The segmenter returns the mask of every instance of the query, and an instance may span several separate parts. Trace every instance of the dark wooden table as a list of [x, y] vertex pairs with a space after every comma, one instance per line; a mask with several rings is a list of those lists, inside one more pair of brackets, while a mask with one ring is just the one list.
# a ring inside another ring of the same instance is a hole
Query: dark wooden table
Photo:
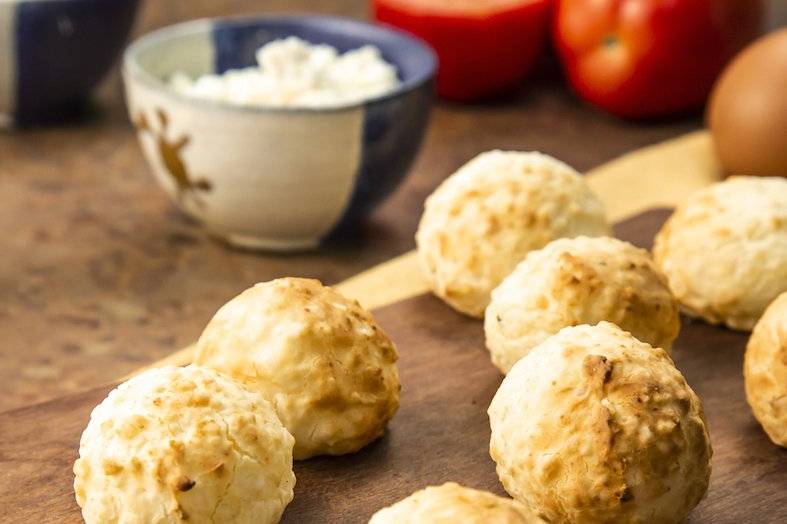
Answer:
[[[284, 513], [282, 524], [334, 523], [365, 524], [372, 513], [426, 486], [451, 481], [505, 495], [488, 452], [490, 429], [486, 409], [502, 380], [483, 344], [483, 322], [458, 314], [433, 296], [423, 295], [378, 309], [375, 316], [400, 349], [398, 365], [402, 385], [401, 406], [384, 437], [354, 454], [337, 457], [319, 457], [295, 463], [295, 498]], [[745, 400], [741, 368], [747, 335], [685, 318], [672, 352], [676, 365], [702, 400], [714, 451], [709, 493], [687, 520], [689, 524], [784, 524], [787, 505], [787, 450], [773, 445], [755, 420]], [[109, 384], [88, 391], [0, 414], [0, 491], [0, 521], [4, 524], [76, 524], [83, 521], [73, 493], [72, 465], [77, 456], [78, 440], [94, 406], [107, 395]], [[654, 235], [671, 211], [664, 209], [651, 211], [616, 225], [615, 236], [649, 248]]]
[[[148, 170], [126, 117], [118, 74], [113, 73], [96, 92], [94, 107], [80, 120], [44, 128], [0, 134], [0, 221], [3, 233], [0, 254], [0, 411], [68, 393], [111, 380], [193, 341], [218, 306], [251, 284], [284, 275], [313, 276], [332, 284], [414, 247], [413, 236], [424, 199], [442, 179], [475, 154], [492, 148], [538, 150], [557, 156], [583, 171], [632, 149], [692, 130], [702, 124], [699, 115], [668, 121], [643, 124], [615, 120], [581, 104], [564, 88], [557, 68], [546, 59], [524, 88], [504, 101], [470, 106], [437, 104], [424, 147], [405, 185], [355, 234], [319, 252], [285, 256], [235, 251], [206, 237], [200, 229], [174, 210]], [[365, 18], [365, 0], [188, 0], [146, 0], [134, 31], [138, 35], [154, 28], [193, 18], [264, 11], [313, 11]]]

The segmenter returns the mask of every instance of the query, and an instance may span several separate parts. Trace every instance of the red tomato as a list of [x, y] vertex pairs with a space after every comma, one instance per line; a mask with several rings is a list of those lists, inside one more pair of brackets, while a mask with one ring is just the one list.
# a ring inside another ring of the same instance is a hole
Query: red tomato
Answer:
[[472, 101], [510, 90], [523, 79], [537, 58], [546, 38], [550, 0], [374, 0], [374, 12], [377, 20], [408, 31], [428, 42], [436, 51], [440, 62], [437, 81], [437, 91], [440, 96], [454, 101]]
[[627, 117], [647, 117], [679, 112], [701, 106], [707, 97], [714, 81], [727, 61], [760, 31], [763, 12], [762, 0], [557, 0], [554, 27], [554, 41], [566, 74], [575, 91], [584, 99], [612, 113]]

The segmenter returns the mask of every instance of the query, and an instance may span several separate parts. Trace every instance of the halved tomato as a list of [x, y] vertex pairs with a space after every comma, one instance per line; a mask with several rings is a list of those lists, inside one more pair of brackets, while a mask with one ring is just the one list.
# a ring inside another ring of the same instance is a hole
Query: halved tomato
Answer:
[[438, 94], [447, 99], [458, 101], [471, 101], [489, 97], [511, 90], [526, 76], [544, 45], [547, 33], [550, 0], [373, 0], [374, 14], [377, 20], [412, 33], [429, 43], [435, 50], [440, 61], [437, 82]]

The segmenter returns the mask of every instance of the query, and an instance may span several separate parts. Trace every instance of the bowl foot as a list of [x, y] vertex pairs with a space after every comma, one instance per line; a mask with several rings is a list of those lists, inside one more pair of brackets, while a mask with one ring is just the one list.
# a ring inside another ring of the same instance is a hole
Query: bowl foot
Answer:
[[222, 234], [213, 232], [218, 237], [232, 246], [247, 250], [262, 251], [285, 252], [305, 251], [316, 249], [320, 243], [319, 239], [285, 239], [263, 238], [250, 235], [236, 234]]

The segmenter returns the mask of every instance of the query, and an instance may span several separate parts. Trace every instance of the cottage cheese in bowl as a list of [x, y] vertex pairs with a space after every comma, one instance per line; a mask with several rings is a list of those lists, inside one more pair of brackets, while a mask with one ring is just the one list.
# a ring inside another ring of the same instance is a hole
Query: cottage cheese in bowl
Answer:
[[230, 70], [220, 75], [210, 74], [193, 79], [182, 73], [175, 73], [170, 80], [170, 85], [175, 91], [191, 97], [248, 106], [306, 108], [323, 108], [345, 106], [388, 93], [399, 85], [396, 68], [384, 60], [378, 47], [368, 45], [340, 54], [337, 49], [329, 45], [313, 45], [296, 36], [273, 41], [260, 48], [256, 54], [258, 65], [238, 70]]

